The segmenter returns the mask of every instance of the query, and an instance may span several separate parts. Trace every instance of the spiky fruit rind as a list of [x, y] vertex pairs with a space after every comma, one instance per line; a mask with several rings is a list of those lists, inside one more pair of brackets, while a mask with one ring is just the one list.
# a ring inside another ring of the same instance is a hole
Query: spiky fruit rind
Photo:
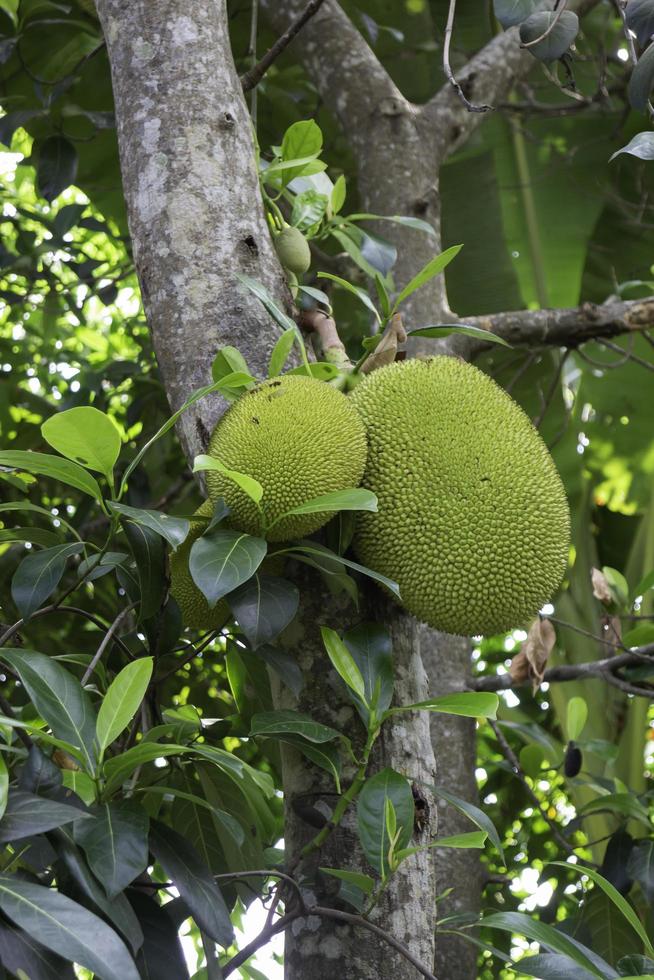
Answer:
[[[363, 424], [348, 397], [326, 383], [298, 375], [285, 375], [265, 382], [243, 395], [228, 411], [215, 428], [207, 452], [229, 468], [255, 478], [265, 489], [261, 505], [267, 527], [289, 510], [318, 496], [359, 485], [366, 460], [366, 438]], [[207, 488], [212, 499], [223, 498], [230, 510], [229, 526], [276, 542], [310, 535], [334, 515], [330, 512], [290, 516], [281, 519], [267, 531], [255, 504], [235, 483], [217, 471], [207, 471]]]
[[208, 630], [221, 628], [230, 615], [229, 607], [224, 600], [219, 600], [214, 608], [210, 607], [205, 597], [191, 577], [189, 567], [189, 558], [192, 545], [205, 531], [213, 514], [213, 502], [207, 499], [195, 512], [190, 522], [191, 526], [186, 539], [170, 556], [171, 591], [180, 608], [185, 627]]
[[491, 634], [522, 625], [530, 620], [559, 587], [567, 564], [569, 544], [569, 512], [563, 485], [547, 447], [523, 410], [483, 372], [451, 357], [399, 362], [371, 373], [349, 396], [366, 425], [370, 452], [362, 483], [379, 497], [378, 513], [358, 514], [354, 546], [362, 563], [398, 582], [404, 607], [424, 622], [443, 631], [461, 635]]
[[277, 235], [274, 241], [276, 251], [280, 261], [284, 268], [299, 276], [306, 272], [311, 264], [311, 252], [307, 241], [301, 232], [296, 227], [288, 226]]

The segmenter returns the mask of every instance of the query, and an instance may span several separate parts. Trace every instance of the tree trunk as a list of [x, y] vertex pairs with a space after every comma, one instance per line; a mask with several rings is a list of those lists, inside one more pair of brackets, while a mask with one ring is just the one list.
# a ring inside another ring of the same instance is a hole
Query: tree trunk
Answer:
[[[234, 276], [240, 271], [259, 279], [282, 305], [289, 297], [268, 235], [258, 186], [250, 124], [230, 51], [224, 2], [210, 0], [191, 9], [185, 0], [96, 0], [111, 63], [124, 189], [139, 281], [165, 387], [173, 410], [179, 407], [194, 389], [209, 382], [211, 361], [219, 347], [231, 343], [243, 352], [253, 373], [263, 377], [275, 335], [258, 302], [245, 293]], [[354, 980], [385, 976], [413, 978], [415, 970], [368, 933], [303, 921], [288, 940], [288, 978], [331, 978], [338, 969]], [[314, 579], [297, 623], [295, 651], [305, 670], [306, 684], [299, 709], [331, 720], [342, 729], [357, 722], [331, 672], [315, 628], [320, 621], [339, 627], [348, 612]], [[407, 945], [430, 968], [433, 959], [433, 863], [423, 854], [409, 860], [374, 914], [378, 925]], [[402, 723], [389, 725], [378, 743], [373, 768], [391, 766], [422, 782], [433, 782], [433, 760], [426, 714], [404, 715]], [[396, 704], [426, 698], [427, 684], [420, 660], [414, 622], [395, 611], [389, 617], [395, 644]], [[289, 819], [285, 846], [295, 856], [312, 831], [291, 806], [298, 793], [329, 791], [321, 772], [290, 751], [285, 756], [284, 775]], [[205, 450], [209, 433], [225, 406], [212, 395], [196, 403], [181, 419], [178, 429], [188, 459]], [[347, 828], [330, 841], [327, 860], [341, 866], [364, 866], [356, 841]]]

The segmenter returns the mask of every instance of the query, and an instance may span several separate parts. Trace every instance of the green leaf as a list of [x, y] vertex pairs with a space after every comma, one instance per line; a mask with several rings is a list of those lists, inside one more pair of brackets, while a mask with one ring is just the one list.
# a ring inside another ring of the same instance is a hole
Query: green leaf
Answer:
[[345, 558], [314, 542], [310, 542], [285, 549], [281, 553], [300, 553], [317, 559], [309, 563], [319, 567], [324, 573], [329, 574], [329, 563], [334, 562], [341, 564], [373, 579], [388, 588], [396, 597], [400, 599], [400, 592], [398, 584], [371, 569]]
[[[227, 345], [219, 350], [214, 358], [211, 368], [211, 372], [214, 382], [221, 382], [230, 375], [239, 374], [246, 376], [250, 375], [249, 367], [245, 359], [239, 350], [232, 346]], [[236, 385], [233, 390], [237, 390]]]
[[229, 469], [219, 460], [211, 456], [202, 454], [195, 457], [193, 468], [193, 473], [209, 470], [220, 472], [239, 486], [255, 503], [259, 504], [263, 497], [264, 493], [262, 485], [254, 478], [240, 472]]
[[323, 141], [322, 132], [313, 119], [298, 121], [289, 126], [282, 139], [281, 154], [283, 160], [288, 161], [300, 158], [316, 156], [320, 153]]
[[442, 786], [429, 786], [436, 796], [445, 800], [487, 834], [488, 838], [495, 847], [504, 863], [504, 854], [500, 838], [494, 824], [484, 811], [475, 805], [452, 794]]
[[624, 575], [616, 569], [609, 566], [602, 566], [602, 571], [609, 585], [622, 605], [627, 606], [629, 599], [629, 587]]
[[256, 655], [262, 659], [271, 669], [275, 671], [282, 681], [297, 698], [301, 693], [303, 686], [303, 679], [302, 672], [295, 659], [286, 651], [270, 645], [265, 645], [256, 649]]
[[150, 833], [150, 848], [168, 876], [173, 880], [182, 898], [188, 907], [198, 927], [223, 947], [228, 947], [232, 943], [234, 936], [229, 914], [223, 897], [210, 872], [200, 859], [196, 851], [182, 835], [158, 821], [153, 821]]
[[100, 488], [96, 480], [84, 469], [76, 463], [47, 454], [28, 451], [14, 450], [0, 451], [0, 467], [24, 471], [56, 480], [83, 492], [99, 501], [103, 498]]
[[625, 633], [622, 638], [622, 642], [625, 647], [637, 647], [654, 642], [654, 623], [640, 623]]
[[297, 336], [297, 332], [295, 328], [290, 328], [285, 330], [276, 342], [271, 353], [268, 371], [268, 378], [272, 378], [278, 376], [281, 372], [289, 356]]
[[[548, 949], [570, 957], [574, 963], [586, 969], [592, 976], [603, 980], [616, 974], [608, 964], [603, 964], [606, 968], [606, 973], [597, 965], [602, 959], [593, 955], [579, 942], [546, 924], [528, 915], [516, 912], [503, 912], [489, 915], [481, 919], [481, 925], [521, 935], [532, 941], [537, 942]], [[572, 865], [564, 865], [570, 870]]]
[[[628, 980], [636, 980], [636, 977], [646, 977], [650, 980], [654, 977], [654, 960], [648, 958], [638, 954], [633, 954], [622, 957], [616, 965], [621, 977], [625, 977]], [[628, 977], [627, 974], [633, 975]]]
[[328, 493], [312, 499], [289, 510], [280, 516], [277, 520], [290, 515], [316, 513], [330, 511], [366, 511], [377, 512], [378, 502], [376, 495], [367, 489], [361, 488], [349, 488]]
[[353, 295], [374, 314], [378, 322], [381, 322], [381, 318], [368, 293], [363, 289], [336, 275], [322, 271], [317, 273], [318, 278], [331, 280]]
[[347, 882], [352, 885], [358, 888], [367, 895], [371, 895], [375, 884], [374, 879], [367, 875], [362, 873], [320, 866], [320, 871]]
[[540, 955], [523, 957], [518, 963], [514, 964], [516, 970], [522, 975], [537, 977], [541, 980], [593, 980], [593, 975], [578, 965], [567, 956], [559, 954], [542, 954]]
[[[33, 937], [12, 925], [5, 919], [0, 924], [0, 946], [2, 950], [2, 960], [4, 968], [13, 976], [22, 976], [22, 980], [26, 977], [35, 980], [75, 980], [72, 964], [48, 950]], [[17, 971], [24, 971], [23, 975]]]
[[279, 308], [262, 283], [255, 279], [246, 275], [242, 275], [237, 273], [236, 278], [251, 292], [259, 299], [262, 304], [277, 323], [285, 330], [293, 329], [300, 338], [299, 330], [294, 321]]
[[449, 248], [445, 251], [428, 262], [423, 268], [402, 290], [396, 299], [393, 308], [393, 312], [398, 309], [399, 305], [414, 292], [431, 279], [442, 272], [446, 267], [456, 256], [463, 246], [457, 245]]
[[9, 778], [7, 766], [2, 755], [0, 753], [0, 830], [1, 828], [1, 822], [6, 809], [8, 796]]
[[543, 6], [543, 0], [493, 0], [493, 7], [495, 16], [503, 28], [507, 29], [518, 24], [527, 19], [530, 15]]
[[95, 732], [95, 715], [89, 696], [74, 676], [49, 657], [35, 651], [0, 648], [0, 659], [16, 670], [27, 693], [34, 706], [56, 736], [77, 747], [83, 755], [87, 771], [93, 775], [95, 768], [95, 752], [93, 747]]
[[633, 108], [641, 112], [646, 112], [654, 81], [654, 46], [650, 44], [643, 53], [634, 67], [628, 85], [628, 96], [629, 102]]
[[88, 814], [79, 808], [17, 789], [12, 789], [0, 827], [0, 843], [10, 842], [46, 832], [50, 830], [79, 819], [82, 823], [88, 819]]
[[305, 232], [321, 221], [329, 204], [329, 200], [327, 196], [314, 190], [310, 189], [296, 195], [293, 201], [290, 223], [295, 227]]
[[35, 143], [34, 149], [38, 154], [37, 170], [36, 175], [38, 192], [46, 201], [51, 202], [64, 190], [74, 182], [77, 174], [78, 155], [74, 145], [67, 138], [60, 136], [50, 136], [42, 144]]
[[50, 446], [69, 459], [89, 469], [103, 473], [111, 483], [113, 470], [121, 449], [121, 437], [116, 425], [106, 414], [92, 407], [82, 406], [55, 413], [41, 425], [41, 433]]
[[654, 896], [654, 840], [649, 839], [637, 841], [630, 851], [627, 863], [627, 873], [638, 882], [648, 902], [651, 903]]
[[299, 603], [299, 591], [294, 584], [282, 578], [255, 574], [253, 577], [228, 595], [227, 600], [234, 616], [253, 650], [275, 639], [293, 619], [297, 611]]
[[337, 632], [328, 627], [321, 626], [321, 634], [324, 646], [332, 664], [349, 689], [354, 693], [366, 704], [366, 696], [364, 680], [360, 670], [347, 647], [340, 638]]
[[542, 764], [545, 758], [543, 750], [541, 746], [534, 744], [529, 744], [522, 747], [519, 754], [520, 767], [524, 773], [534, 779], [538, 777], [540, 773]]
[[75, 827], [75, 839], [86, 855], [91, 870], [103, 886], [109, 898], [115, 897], [146, 869], [148, 862], [148, 815], [142, 807], [130, 800], [121, 800], [92, 808], [89, 818]]
[[568, 739], [573, 742], [578, 739], [584, 729], [588, 715], [588, 708], [585, 700], [581, 697], [573, 697], [568, 701], [567, 708], [567, 724], [566, 724]]
[[495, 343], [511, 349], [512, 345], [502, 338], [488, 330], [470, 325], [432, 325], [414, 329], [407, 332], [409, 336], [419, 336], [433, 338], [440, 338], [456, 334], [470, 336], [488, 343]]
[[57, 533], [33, 526], [15, 526], [11, 528], [0, 529], [0, 543], [29, 542], [45, 548], [60, 545], [61, 539]]
[[280, 740], [295, 747], [295, 749], [320, 768], [327, 772], [333, 777], [337, 794], [341, 793], [340, 777], [341, 773], [341, 760], [338, 748], [333, 742], [316, 743], [307, 741], [302, 737], [287, 734], [274, 736]]
[[128, 518], [135, 523], [147, 527], [165, 539], [171, 546], [174, 551], [187, 537], [190, 527], [190, 521], [185, 518], [169, 516], [158, 511], [131, 507], [115, 501], [108, 501], [107, 506], [113, 511]]
[[125, 518], [122, 523], [123, 529], [136, 564], [138, 576], [140, 599], [139, 620], [144, 621], [158, 613], [164, 601], [166, 589], [166, 558], [165, 547], [160, 534], [144, 524]]
[[7, 875], [0, 875], [0, 907], [6, 916], [29, 935], [37, 936], [40, 943], [69, 960], [77, 963], [106, 980], [139, 980], [139, 975], [131, 956], [121, 939], [102, 919], [55, 890]]
[[495, 718], [499, 702], [498, 695], [485, 692], [462, 692], [442, 696], [409, 705], [391, 709], [387, 714], [392, 714], [403, 711], [424, 710], [475, 718]]
[[239, 532], [219, 529], [204, 535], [194, 542], [190, 552], [189, 567], [192, 578], [212, 608], [219, 599], [233, 591], [253, 576], [267, 553], [267, 544], [265, 540]]
[[314, 721], [311, 717], [291, 710], [280, 710], [255, 714], [252, 718], [250, 736], [296, 735], [301, 736], [311, 742], [320, 743], [328, 742], [342, 737], [340, 733], [335, 729]]
[[550, 862], [555, 866], [589, 877], [608, 897], [617, 908], [642, 941], [646, 954], [654, 959], [654, 948], [645, 930], [636, 913], [632, 907], [614, 886], [595, 870], [589, 867], [572, 865], [566, 862]]
[[396, 823], [400, 833], [395, 848], [400, 850], [406, 847], [412, 835], [415, 809], [411, 787], [407, 779], [390, 768], [385, 768], [367, 780], [362, 788], [357, 801], [357, 822], [359, 837], [366, 857], [372, 866], [385, 878], [389, 870], [388, 855], [391, 842], [389, 838], [386, 820], [386, 811], [387, 799], [392, 803], [396, 816]]
[[28, 553], [17, 568], [12, 579], [11, 594], [22, 618], [26, 620], [50, 597], [57, 587], [65, 571], [67, 559], [83, 550], [83, 545], [80, 541]]
[[528, 44], [547, 33], [543, 40], [529, 47], [529, 52], [535, 57], [544, 62], [550, 62], [559, 59], [566, 53], [578, 34], [579, 28], [579, 20], [577, 15], [571, 11], [562, 12], [540, 11], [533, 14], [525, 21], [521, 23], [519, 31], [521, 43]]
[[378, 715], [383, 713], [391, 704], [394, 686], [392, 643], [389, 631], [384, 627], [374, 623], [361, 623], [343, 635], [343, 640], [360, 671], [364, 682], [365, 698], [357, 706], [366, 724], [369, 716], [368, 705], [373, 705]]
[[654, 588], [654, 570], [652, 570], [639, 582], [633, 593], [634, 597], [644, 595], [644, 593]]
[[106, 749], [127, 726], [139, 708], [147, 689], [153, 671], [153, 657], [143, 657], [132, 662], [122, 669], [112, 682], [101, 704], [98, 714], [96, 730], [100, 758], [102, 758]]
[[105, 794], [109, 795], [122, 785], [129, 776], [139, 767], [160, 758], [183, 754], [189, 751], [188, 746], [165, 743], [142, 742], [124, 752], [105, 761], [103, 769], [106, 781]]
[[634, 32], [641, 47], [645, 48], [648, 44], [654, 34], [654, 9], [650, 0], [631, 0], [626, 6], [625, 14], [626, 22], [629, 29]]
[[[346, 180], [342, 173], [335, 182], [332, 191], [330, 201], [330, 207], [333, 214], [338, 214], [341, 210], [345, 202], [347, 193]], [[348, 216], [351, 221], [353, 216]]]
[[370, 213], [356, 213], [347, 215], [347, 220], [351, 222], [355, 222], [363, 220], [387, 221], [417, 230], [436, 237], [435, 229], [426, 221], [415, 217], [398, 215], [377, 215]]
[[617, 813], [630, 817], [642, 823], [651, 830], [652, 826], [648, 811], [638, 799], [630, 793], [613, 793], [599, 796], [578, 808], [578, 814], [584, 816], [590, 813], [605, 811]]
[[434, 842], [433, 846], [438, 847], [446, 847], [466, 849], [469, 848], [483, 848], [487, 838], [486, 832], [479, 831], [449, 836], [438, 839]]

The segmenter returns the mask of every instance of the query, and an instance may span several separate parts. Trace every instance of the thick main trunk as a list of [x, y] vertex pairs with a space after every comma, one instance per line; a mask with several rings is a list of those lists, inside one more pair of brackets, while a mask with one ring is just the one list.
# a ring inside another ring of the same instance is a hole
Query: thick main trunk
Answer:
[[[282, 305], [287, 291], [270, 242], [258, 186], [250, 124], [231, 56], [224, 1], [211, 0], [191, 6], [184, 0], [96, 0], [111, 61], [124, 188], [136, 262], [145, 308], [171, 407], [178, 408], [194, 389], [211, 381], [210, 365], [217, 349], [228, 343], [241, 349], [253, 373], [263, 378], [275, 333], [257, 301], [245, 293], [235, 277], [239, 271], [260, 280]], [[382, 977], [412, 978], [416, 971], [368, 932], [300, 920], [288, 941], [288, 977], [331, 978], [339, 971], [353, 980]], [[315, 627], [319, 622], [338, 628], [353, 611], [340, 605], [315, 578], [295, 629], [294, 651], [304, 668], [306, 685], [299, 708], [322, 718], [329, 717], [340, 730], [359, 725], [331, 673]], [[431, 860], [424, 853], [409, 860], [375, 912], [375, 922], [406, 945], [430, 968], [433, 957], [433, 922], [434, 874]], [[386, 728], [376, 747], [373, 770], [389, 766], [420, 782], [433, 782], [433, 761], [427, 715], [420, 712]], [[393, 610], [388, 617], [395, 643], [396, 704], [424, 699], [428, 692], [412, 621]], [[288, 855], [295, 856], [311, 832], [291, 804], [301, 792], [329, 791], [321, 771], [289, 751], [285, 756], [284, 777], [289, 816], [286, 840]], [[213, 395], [195, 404], [182, 418], [178, 428], [188, 458], [205, 449], [209, 431], [225, 406]], [[324, 863], [362, 867], [364, 862], [355, 837], [347, 829], [333, 835]], [[422, 841], [432, 833], [426, 827]]]

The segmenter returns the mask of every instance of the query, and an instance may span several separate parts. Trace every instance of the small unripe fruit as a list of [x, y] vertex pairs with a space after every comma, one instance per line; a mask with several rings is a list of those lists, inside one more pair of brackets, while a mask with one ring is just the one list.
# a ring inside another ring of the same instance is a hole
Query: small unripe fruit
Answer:
[[283, 267], [297, 276], [301, 275], [309, 269], [311, 262], [311, 253], [306, 239], [297, 228], [288, 226], [275, 239], [275, 249]]

